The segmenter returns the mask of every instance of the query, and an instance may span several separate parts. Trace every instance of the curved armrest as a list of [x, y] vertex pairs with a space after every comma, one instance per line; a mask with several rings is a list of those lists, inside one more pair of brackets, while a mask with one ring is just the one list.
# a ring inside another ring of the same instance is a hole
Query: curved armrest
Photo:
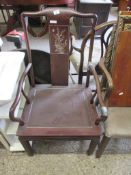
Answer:
[[89, 57], [89, 61], [91, 61], [93, 48], [94, 38], [95, 33], [100, 30], [105, 28], [109, 28], [115, 24], [116, 24], [116, 21], [108, 21], [110, 22], [105, 22], [99, 25], [96, 25], [94, 29], [90, 30], [84, 37], [82, 41], [81, 46], [80, 48], [76, 48], [75, 46], [72, 46], [72, 51], [74, 49], [80, 53], [83, 53], [87, 42], [90, 38], [91, 39], [90, 44]]
[[102, 57], [100, 61], [98, 64], [100, 68], [104, 74], [107, 80], [109, 88], [109, 92], [110, 91], [113, 89], [113, 82], [112, 78], [110, 74], [106, 68], [104, 64], [104, 60]]
[[95, 31], [97, 31], [109, 26], [112, 26], [118, 22], [116, 21], [108, 21], [110, 22], [105, 22], [100, 24], [96, 26], [95, 27]]
[[24, 125], [24, 122], [20, 119], [15, 117], [15, 111], [17, 107], [17, 106], [19, 103], [21, 95], [22, 92], [23, 94], [26, 99], [27, 103], [31, 103], [30, 102], [28, 98], [24, 92], [23, 89], [23, 84], [28, 73], [32, 66], [32, 65], [33, 64], [29, 63], [22, 75], [19, 82], [17, 91], [15, 99], [11, 107], [9, 112], [9, 116], [12, 121], [19, 122], [20, 125]]
[[[81, 44], [81, 47], [79, 48], [74, 47], [76, 46], [72, 46], [73, 48], [74, 49], [79, 52], [82, 52], [84, 50], [86, 43], [88, 40], [89, 38], [90, 40], [90, 38], [93, 34], [99, 30], [103, 29], [104, 28], [114, 26], [112, 25], [116, 24], [117, 21], [108, 21], [110, 22], [105, 22], [95, 26], [94, 30], [95, 31], [91, 30], [85, 35]], [[73, 38], [72, 39], [73, 41]]]
[[[97, 98], [98, 96], [99, 103], [101, 106], [101, 118], [96, 119], [96, 122], [94, 123], [99, 124], [100, 121], [105, 121], [107, 118], [107, 108], [102, 95], [102, 91], [99, 78], [94, 67], [90, 62], [89, 64], [89, 69], [90, 71], [94, 76], [96, 84]], [[109, 91], [111, 91], [113, 87], [113, 82], [110, 74], [107, 70], [104, 64], [104, 59], [102, 58], [99, 63], [99, 66], [102, 71], [104, 74], [107, 80], [109, 87]], [[93, 96], [92, 100], [91, 98], [91, 104], [93, 100], [93, 99], [96, 96]], [[96, 93], [94, 94], [96, 95]]]
[[93, 74], [95, 79], [96, 85], [96, 89], [98, 97], [99, 102], [101, 106], [101, 107], [105, 107], [106, 106], [102, 96], [102, 91], [99, 78], [98, 77], [98, 76], [94, 67], [91, 62], [90, 64], [89, 62], [89, 69], [92, 74], [92, 76]]
[[108, 111], [102, 95], [102, 91], [99, 78], [98, 77], [98, 76], [94, 67], [90, 62], [89, 65], [89, 69], [90, 71], [94, 76], [96, 84], [96, 90], [95, 94], [93, 95], [90, 102], [92, 103], [93, 102], [93, 98], [96, 97], [94, 95], [96, 95], [96, 92], [97, 92], [97, 95], [99, 103], [101, 107], [101, 117], [100, 118], [98, 117], [95, 122], [96, 126], [97, 125], [102, 121], [105, 121], [107, 119]]
[[[110, 22], [106, 22], [99, 24], [101, 25], [96, 25], [94, 29], [95, 34], [98, 30], [104, 29], [103, 28], [112, 26], [117, 23], [115, 22], [117, 21], [108, 21]], [[84, 48], [86, 43], [88, 39], [90, 39], [92, 32], [92, 30], [90, 30], [84, 37], [81, 45], [81, 49], [83, 49]]]

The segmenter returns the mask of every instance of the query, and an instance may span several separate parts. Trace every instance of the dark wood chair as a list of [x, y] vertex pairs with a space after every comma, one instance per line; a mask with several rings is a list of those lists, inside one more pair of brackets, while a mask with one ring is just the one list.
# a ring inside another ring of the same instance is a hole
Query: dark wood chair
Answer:
[[[17, 133], [17, 135], [28, 155], [33, 155], [33, 149], [31, 145], [30, 146], [30, 141], [48, 139], [52, 139], [85, 140], [91, 140], [91, 142], [88, 151], [88, 155], [92, 154], [97, 144], [98, 144], [101, 133], [101, 128], [97, 125], [95, 123], [98, 117], [94, 104], [91, 104], [90, 101], [92, 98], [92, 91], [88, 86], [84, 85], [68, 85], [69, 58], [70, 48], [69, 42], [70, 40], [69, 21], [72, 16], [79, 17], [91, 18], [92, 22], [92, 35], [94, 35], [94, 28], [96, 23], [97, 17], [95, 14], [82, 14], [70, 9], [58, 8], [48, 8], [44, 10], [39, 12], [29, 12], [22, 13], [21, 17], [24, 31], [25, 32], [28, 57], [28, 64], [25, 71], [22, 76], [19, 84], [16, 97], [12, 106], [10, 110], [10, 119], [15, 122], [19, 122], [19, 127]], [[31, 50], [30, 50], [28, 34], [28, 17], [37, 17], [42, 15], [47, 17], [49, 28], [50, 54], [51, 60], [51, 80], [52, 84], [41, 85], [35, 84], [32, 62]], [[21, 97], [22, 94], [26, 99], [26, 103], [21, 118], [15, 118], [15, 110], [16, 109]], [[22, 89], [25, 78], [29, 72], [31, 79], [31, 86], [30, 91], [27, 96]], [[94, 71], [93, 67], [90, 67], [91, 71], [96, 75]]]
[[[76, 72], [77, 73], [72, 73], [72, 75], [78, 75], [78, 83], [81, 84], [82, 84], [83, 78], [83, 76], [87, 76], [88, 67], [88, 63], [91, 62], [95, 65], [98, 74], [99, 73], [100, 73], [98, 65], [98, 63], [100, 60], [100, 58], [104, 57], [106, 51], [110, 42], [111, 33], [114, 25], [116, 24], [116, 21], [108, 21], [110, 22], [105, 22], [99, 25], [96, 25], [95, 28], [95, 33], [101, 30], [103, 30], [102, 31], [101, 35], [97, 38], [95, 39], [94, 36], [92, 36], [92, 32], [90, 31], [88, 32], [82, 40], [82, 42], [80, 48], [76, 47], [75, 44], [75, 39], [73, 35], [72, 38], [72, 51], [70, 57], [69, 56], [70, 61], [74, 68]], [[90, 43], [88, 47], [87, 45], [88, 41]], [[101, 48], [97, 46], [100, 44], [101, 46]], [[97, 41], [95, 45], [94, 41], [96, 40]]]
[[[131, 12], [128, 12], [124, 11], [126, 12], [121, 12], [119, 16], [118, 22], [113, 32], [112, 37], [112, 41], [114, 40], [110, 46], [112, 46], [111, 47], [107, 49], [107, 53], [105, 56], [105, 58], [100, 61], [99, 66], [103, 71], [104, 73], [101, 83], [97, 75], [97, 82], [99, 82], [99, 87], [101, 88], [97, 89], [97, 91], [99, 90], [101, 98], [101, 102], [97, 98], [93, 98], [96, 99], [96, 103], [99, 110], [99, 103], [101, 103], [102, 103], [104, 107], [104, 111], [103, 115], [101, 114], [104, 117], [98, 119], [97, 123], [102, 122], [103, 124], [104, 129], [104, 133], [101, 140], [96, 153], [96, 157], [100, 157], [104, 151], [111, 138], [130, 138], [131, 136], [131, 80], [131, 56], [130, 52], [131, 48]], [[106, 80], [107, 77], [108, 81]], [[106, 79], [105, 76], [104, 75], [106, 75]]]

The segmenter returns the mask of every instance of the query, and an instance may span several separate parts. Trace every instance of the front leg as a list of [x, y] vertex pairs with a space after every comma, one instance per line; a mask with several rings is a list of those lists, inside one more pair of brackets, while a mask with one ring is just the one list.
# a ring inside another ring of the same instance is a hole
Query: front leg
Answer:
[[100, 137], [96, 137], [98, 138], [93, 138], [90, 143], [89, 148], [87, 152], [88, 155], [92, 155], [95, 150], [95, 149], [99, 142]]
[[32, 147], [29, 142], [29, 141], [22, 137], [19, 137], [19, 139], [25, 150], [29, 156], [33, 156], [34, 152], [34, 151]]

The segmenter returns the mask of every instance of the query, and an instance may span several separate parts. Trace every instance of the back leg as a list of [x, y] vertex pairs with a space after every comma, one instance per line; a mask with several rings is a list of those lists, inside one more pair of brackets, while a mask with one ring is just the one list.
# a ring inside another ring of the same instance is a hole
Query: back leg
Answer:
[[110, 140], [110, 138], [105, 136], [104, 135], [101, 141], [98, 146], [98, 148], [96, 152], [96, 158], [100, 158], [104, 151], [106, 147]]

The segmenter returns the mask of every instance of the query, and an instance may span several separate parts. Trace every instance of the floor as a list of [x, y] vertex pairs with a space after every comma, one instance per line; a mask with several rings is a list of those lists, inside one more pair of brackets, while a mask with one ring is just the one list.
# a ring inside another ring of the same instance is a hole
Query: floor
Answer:
[[114, 154], [113, 155], [112, 147], [107, 149], [105, 153], [100, 159], [96, 159], [94, 155], [90, 156], [86, 156], [86, 151], [80, 151], [85, 143], [81, 142], [70, 142], [72, 143], [66, 142], [61, 142], [63, 143], [58, 142], [52, 143], [47, 141], [46, 143], [35, 143], [34, 147], [36, 147], [37, 153], [32, 157], [27, 156], [25, 153], [11, 153], [1, 148], [0, 151], [0, 175], [36, 175], [86, 175], [90, 174], [95, 175], [131, 175], [131, 154], [125, 151], [125, 146], [124, 149], [124, 154], [116, 152], [118, 151], [117, 145], [114, 150]]
[[[6, 150], [0, 145], [0, 175], [91, 175], [131, 175], [131, 140], [127, 139], [112, 139], [110, 142], [103, 155], [100, 159], [95, 159], [95, 154], [91, 156], [86, 155], [87, 148], [88, 150], [89, 141], [54, 141], [38, 142], [34, 142], [33, 146], [36, 152], [36, 154], [32, 157], [27, 156], [25, 152], [17, 153], [12, 153]], [[42, 47], [46, 50], [48, 50], [47, 40], [44, 44], [44, 46], [40, 44], [40, 45], [37, 44], [37, 40], [32, 39], [32, 47], [38, 48]], [[4, 38], [4, 44], [2, 50], [9, 50], [15, 48], [13, 44], [7, 43]], [[113, 9], [110, 16], [110, 20], [116, 19], [117, 11]], [[78, 43], [81, 41], [77, 41]]]

